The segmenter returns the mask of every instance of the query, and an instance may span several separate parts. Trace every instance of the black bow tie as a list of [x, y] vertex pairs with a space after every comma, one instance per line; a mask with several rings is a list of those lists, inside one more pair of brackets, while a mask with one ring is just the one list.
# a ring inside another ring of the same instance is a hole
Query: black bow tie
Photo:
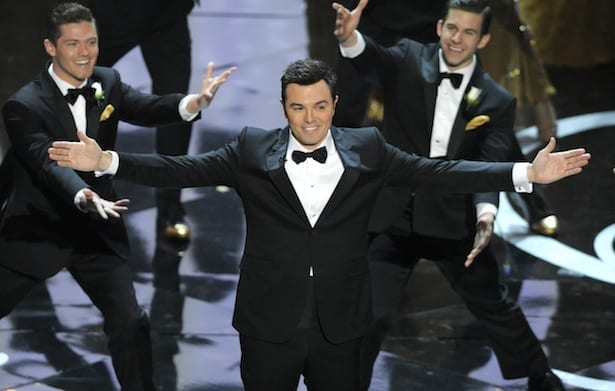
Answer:
[[89, 86], [85, 86], [81, 88], [69, 88], [67, 93], [65, 96], [66, 101], [70, 104], [73, 105], [77, 99], [79, 95], [83, 95], [86, 100], [88, 104], [94, 101], [95, 91], [93, 87]]
[[292, 158], [294, 162], [298, 164], [303, 162], [309, 157], [310, 157], [320, 163], [325, 163], [327, 156], [327, 152], [326, 147], [322, 147], [310, 152], [304, 152], [296, 150], [292, 152]]
[[444, 73], [439, 73], [438, 84], [444, 79], [448, 78], [455, 89], [458, 89], [461, 85], [463, 78], [463, 74], [458, 73], [454, 73], [442, 72]]

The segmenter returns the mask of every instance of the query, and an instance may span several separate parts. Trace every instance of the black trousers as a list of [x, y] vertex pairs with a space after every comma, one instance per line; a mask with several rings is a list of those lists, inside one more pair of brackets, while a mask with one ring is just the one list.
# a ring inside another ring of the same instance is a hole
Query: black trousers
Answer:
[[313, 288], [311, 284], [308, 302], [305, 313], [294, 336], [288, 341], [281, 343], [274, 343], [240, 334], [240, 342], [242, 355], [240, 367], [242, 380], [246, 391], [296, 391], [300, 376], [303, 375], [305, 384], [309, 391], [357, 391], [359, 387], [359, 364], [360, 338], [336, 344], [329, 342], [325, 337], [321, 329], [314, 303]]
[[405, 287], [417, 262], [422, 258], [434, 261], [453, 289], [463, 300], [470, 311], [482, 324], [495, 354], [504, 378], [518, 378], [546, 372], [549, 368], [547, 359], [538, 340], [533, 332], [520, 308], [514, 300], [508, 296], [506, 287], [500, 282], [499, 267], [490, 246], [486, 247], [469, 269], [464, 267], [464, 261], [472, 246], [472, 239], [456, 241], [415, 235], [407, 236], [397, 236], [386, 234], [380, 234], [372, 238], [369, 250], [369, 263], [372, 282], [372, 292], [374, 316], [375, 320], [369, 334], [363, 339], [361, 359], [362, 373], [361, 378], [362, 390], [367, 390], [371, 379], [372, 368], [384, 339], [396, 317], [402, 303]]
[[[131, 37], [115, 41], [105, 40], [105, 32], [101, 30], [100, 51], [98, 65], [112, 66], [127, 53], [139, 45], [146, 66], [152, 80], [152, 93], [156, 94], [179, 93], [188, 93], [191, 74], [191, 39], [186, 17], [173, 23], [162, 26], [153, 26], [146, 30], [137, 32]], [[188, 152], [192, 128], [190, 123], [180, 122], [158, 127], [156, 133], [156, 151], [161, 154], [172, 155], [182, 155]], [[178, 211], [181, 191], [178, 187], [156, 189], [156, 199], [160, 214], [166, 215], [172, 218], [179, 218], [183, 216], [183, 209]]]
[[[151, 342], [148, 316], [138, 305], [132, 281], [132, 275], [127, 263], [113, 254], [104, 253], [92, 254], [75, 253], [68, 269], [71, 274], [96, 307], [101, 311], [104, 322], [103, 329], [108, 338], [108, 346], [117, 378], [123, 390], [154, 390], [153, 379]], [[27, 294], [44, 281], [40, 281], [31, 277], [0, 266], [0, 318], [7, 316]]]

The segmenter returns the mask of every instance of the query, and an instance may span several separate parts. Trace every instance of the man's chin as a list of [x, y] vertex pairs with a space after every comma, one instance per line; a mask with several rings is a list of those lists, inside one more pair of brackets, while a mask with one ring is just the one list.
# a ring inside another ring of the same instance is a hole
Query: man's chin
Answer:
[[452, 70], [462, 67], [468, 62], [468, 59], [464, 58], [459, 58], [458, 56], [454, 56], [454, 58], [450, 58], [453, 56], [445, 56], [444, 61], [448, 68]]

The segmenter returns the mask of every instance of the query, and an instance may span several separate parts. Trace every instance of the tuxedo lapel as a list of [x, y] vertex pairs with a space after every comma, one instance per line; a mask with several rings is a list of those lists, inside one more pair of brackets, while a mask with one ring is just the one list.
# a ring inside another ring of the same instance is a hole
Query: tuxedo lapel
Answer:
[[466, 120], [463, 115], [464, 108], [465, 104], [461, 103], [459, 108], [455, 119], [453, 125], [450, 136], [446, 154], [448, 158], [453, 158], [456, 154], [463, 140], [465, 133], [465, 128]]
[[94, 103], [86, 107], [86, 125], [87, 129], [86, 134], [92, 138], [97, 139], [99, 131], [101, 108], [98, 104]]
[[331, 126], [331, 131], [337, 152], [342, 162], [344, 170], [340, 179], [330, 198], [322, 212], [317, 224], [325, 219], [329, 214], [334, 212], [339, 204], [344, 201], [353, 188], [359, 176], [359, 168], [361, 163], [359, 154], [351, 149], [351, 147], [344, 136], [344, 131]]
[[285, 161], [289, 138], [289, 128], [287, 127], [278, 131], [279, 135], [277, 140], [266, 154], [266, 169], [271, 181], [286, 201], [309, 226], [309, 221], [306, 216], [300, 201], [284, 168]]
[[433, 127], [433, 121], [437, 94], [439, 70], [438, 44], [431, 45], [430, 50], [426, 50], [424, 55], [421, 59], [422, 66], [421, 67], [422, 76], [425, 81], [423, 85], [425, 97], [425, 111], [427, 118], [428, 133], [427, 131], [423, 146], [426, 152], [429, 151], [430, 140]]
[[97, 82], [100, 83], [103, 93], [104, 98], [100, 102], [97, 100], [88, 107], [87, 112], [87, 133], [89, 137], [97, 139], [99, 135], [100, 117], [102, 113], [109, 101], [109, 97], [105, 92], [105, 90], [111, 90], [112, 79], [106, 77], [95, 69], [89, 83], [90, 85]]
[[92, 107], [87, 110], [87, 130], [86, 134], [91, 138], [97, 139], [98, 135], [99, 125], [99, 120], [100, 112], [97, 107]]
[[49, 74], [47, 65], [41, 73], [40, 82], [41, 80], [41, 97], [43, 104], [45, 104], [53, 115], [50, 117], [55, 118], [60, 122], [60, 130], [61, 136], [68, 137], [69, 140], [77, 140], [77, 131], [74, 119], [70, 110], [66, 102], [59, 89]]
[[[483, 78], [477, 77], [482, 71], [479, 64], [477, 64], [470, 80], [466, 87], [464, 95], [458, 109], [451, 133], [447, 150], [447, 155], [450, 159], [456, 156], [459, 149], [465, 136], [466, 131], [465, 128], [468, 121], [473, 117], [475, 112], [477, 112], [478, 107], [469, 107], [465, 97], [472, 86], [479, 88], [483, 91], [483, 95], [485, 90], [481, 82]], [[480, 101], [477, 105], [480, 106]]]

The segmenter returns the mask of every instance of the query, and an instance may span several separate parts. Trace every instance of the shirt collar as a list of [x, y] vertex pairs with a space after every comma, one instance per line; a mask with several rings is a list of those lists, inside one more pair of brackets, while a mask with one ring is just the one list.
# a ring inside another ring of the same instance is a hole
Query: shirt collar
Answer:
[[[75, 88], [74, 86], [67, 82], [63, 80], [54, 72], [53, 67], [53, 62], [49, 65], [48, 72], [60, 90], [62, 94], [62, 95], [66, 95], [68, 91], [69, 88]], [[81, 84], [78, 88], [85, 86], [87, 84], [87, 80]]]

